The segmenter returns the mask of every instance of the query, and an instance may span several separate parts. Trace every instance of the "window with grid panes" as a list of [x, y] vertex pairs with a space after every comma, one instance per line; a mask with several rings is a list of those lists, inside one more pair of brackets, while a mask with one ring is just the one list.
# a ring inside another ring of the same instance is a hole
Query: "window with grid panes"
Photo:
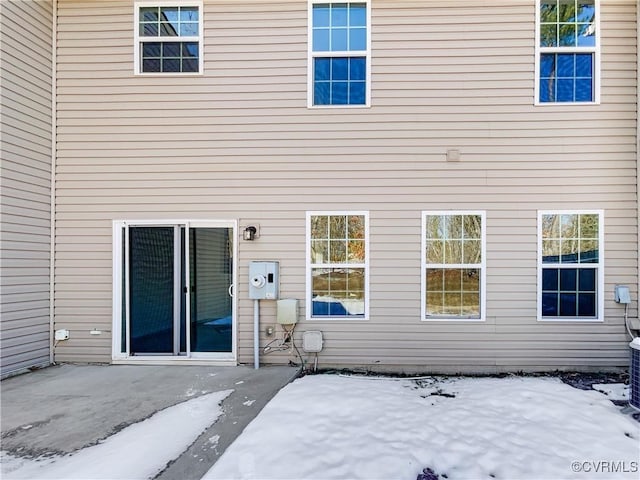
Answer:
[[310, 106], [351, 105], [368, 105], [369, 87], [368, 83], [369, 55], [369, 24], [368, 1], [356, 2], [341, 2], [327, 1], [321, 2], [310, 0], [310, 93]]
[[537, 12], [537, 35], [538, 39], [536, 65], [538, 73], [537, 103], [563, 103], [596, 102], [598, 95], [598, 59], [599, 37], [597, 17], [599, 13], [599, 0], [539, 0]]
[[602, 226], [602, 212], [541, 212], [539, 222], [539, 282], [539, 318], [544, 319], [598, 319], [601, 303], [599, 288], [602, 272], [603, 247]]
[[309, 213], [307, 218], [308, 240], [308, 285], [307, 306], [308, 318], [366, 318], [368, 309], [367, 289], [368, 275], [367, 257], [368, 215], [364, 213], [319, 213]]
[[141, 2], [136, 4], [136, 73], [145, 74], [197, 74], [202, 72], [202, 3], [177, 2], [174, 4]]
[[485, 276], [484, 257], [484, 212], [423, 212], [423, 219], [423, 303], [422, 308], [423, 320], [442, 319], [471, 319], [479, 320], [484, 318], [484, 280]]

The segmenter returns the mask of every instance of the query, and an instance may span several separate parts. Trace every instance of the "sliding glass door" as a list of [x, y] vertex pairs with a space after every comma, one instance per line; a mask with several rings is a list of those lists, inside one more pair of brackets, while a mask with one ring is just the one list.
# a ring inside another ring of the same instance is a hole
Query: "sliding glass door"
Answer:
[[191, 356], [195, 354], [226, 354], [234, 352], [233, 288], [234, 226], [190, 225], [186, 223], [169, 225], [122, 224], [121, 336], [120, 353], [129, 356]]
[[232, 339], [232, 261], [233, 263], [231, 229], [213, 228], [191, 228], [189, 232], [189, 268], [191, 288], [190, 307], [190, 346], [192, 352], [225, 352], [230, 351]]

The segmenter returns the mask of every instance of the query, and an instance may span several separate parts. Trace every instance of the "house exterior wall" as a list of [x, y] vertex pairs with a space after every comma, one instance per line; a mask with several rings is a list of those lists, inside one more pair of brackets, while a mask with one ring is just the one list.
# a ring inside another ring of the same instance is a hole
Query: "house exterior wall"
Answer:
[[[112, 221], [131, 219], [238, 219], [240, 225], [260, 224], [260, 239], [238, 244], [238, 362], [253, 362], [253, 303], [248, 297], [248, 263], [252, 260], [280, 260], [282, 297], [301, 299], [301, 320], [296, 329], [297, 342], [305, 330], [321, 330], [326, 338], [319, 365], [424, 371], [498, 371], [617, 367], [627, 365], [627, 344], [622, 307], [613, 301], [614, 284], [630, 285], [633, 301], [629, 314], [637, 317], [636, 52], [635, 0], [601, 0], [601, 104], [534, 106], [535, 0], [482, 2], [467, 0], [409, 1], [373, 0], [371, 4], [371, 108], [307, 108], [307, 2], [303, 0], [204, 0], [204, 75], [183, 77], [133, 75], [133, 1], [117, 0], [106, 2], [60, 0], [58, 7], [56, 276], [56, 328], [70, 329], [71, 338], [57, 346], [56, 360], [105, 362], [111, 360], [112, 290]], [[536, 321], [538, 210], [596, 209], [604, 211], [605, 248], [604, 322]], [[478, 210], [486, 211], [486, 320], [481, 322], [421, 322], [421, 211]], [[304, 321], [306, 211], [369, 211], [370, 316], [369, 320]], [[261, 325], [275, 324], [275, 305], [265, 300], [261, 306]], [[284, 363], [296, 357], [285, 353], [264, 356], [262, 362]], [[447, 149], [460, 150], [461, 161], [447, 162]], [[94, 328], [104, 332], [99, 337], [88, 333]]]
[[51, 1], [8, 1], [0, 3], [0, 112], [0, 214], [2, 227], [0, 233], [0, 332], [1, 376], [26, 368], [49, 364], [49, 293], [52, 139], [51, 89], [52, 85], [52, 30], [53, 22]]

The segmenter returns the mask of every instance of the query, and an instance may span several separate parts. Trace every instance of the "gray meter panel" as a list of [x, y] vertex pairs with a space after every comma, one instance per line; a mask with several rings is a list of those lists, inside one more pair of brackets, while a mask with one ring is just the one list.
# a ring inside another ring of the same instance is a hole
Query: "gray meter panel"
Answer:
[[279, 262], [275, 261], [252, 261], [249, 265], [249, 295], [250, 299], [259, 299], [273, 300], [278, 299], [279, 293]]

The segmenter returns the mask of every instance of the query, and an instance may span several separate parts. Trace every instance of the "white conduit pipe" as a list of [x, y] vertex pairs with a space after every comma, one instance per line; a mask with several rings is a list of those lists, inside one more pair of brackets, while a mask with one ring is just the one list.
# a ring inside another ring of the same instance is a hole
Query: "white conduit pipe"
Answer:
[[254, 368], [259, 370], [259, 300], [255, 298], [254, 303]]

